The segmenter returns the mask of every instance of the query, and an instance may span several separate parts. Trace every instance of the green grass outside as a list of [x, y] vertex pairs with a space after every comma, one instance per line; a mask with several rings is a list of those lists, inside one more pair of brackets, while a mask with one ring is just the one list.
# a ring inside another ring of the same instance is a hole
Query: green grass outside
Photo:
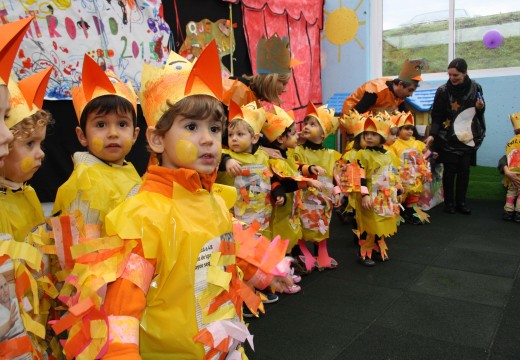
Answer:
[[[467, 42], [455, 44], [455, 57], [463, 57], [471, 67], [471, 69], [483, 69], [520, 66], [520, 36], [505, 38], [502, 46], [494, 49], [489, 49], [480, 41]], [[402, 66], [403, 59], [423, 58], [428, 62], [429, 68], [426, 73], [445, 72], [448, 62], [448, 44], [429, 46], [419, 46], [412, 48], [396, 48], [383, 40], [383, 75], [388, 76], [398, 74]], [[508, 13], [482, 17], [463, 19], [458, 19], [456, 25], [457, 29], [461, 29], [520, 21], [520, 12]], [[383, 31], [383, 39], [388, 36], [411, 35], [445, 30], [449, 29], [447, 21], [441, 21], [433, 23], [419, 24]]]

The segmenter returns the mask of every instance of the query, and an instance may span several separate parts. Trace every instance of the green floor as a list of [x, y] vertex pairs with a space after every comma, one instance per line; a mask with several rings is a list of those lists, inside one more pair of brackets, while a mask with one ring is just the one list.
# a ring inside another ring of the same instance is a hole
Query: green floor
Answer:
[[502, 182], [504, 177], [498, 171], [496, 167], [490, 167], [476, 166], [470, 168], [470, 181], [468, 191], [467, 198], [472, 199], [505, 200], [505, 188]]

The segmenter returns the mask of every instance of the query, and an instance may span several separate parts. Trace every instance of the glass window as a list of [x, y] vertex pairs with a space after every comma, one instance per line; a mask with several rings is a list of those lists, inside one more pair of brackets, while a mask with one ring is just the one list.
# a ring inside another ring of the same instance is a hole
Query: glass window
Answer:
[[[383, 76], [395, 76], [399, 71], [404, 59], [423, 58], [428, 62], [429, 68], [423, 73], [437, 73], [446, 71], [446, 67], [450, 60], [456, 57], [464, 57], [473, 69], [489, 69], [515, 67], [520, 67], [520, 1], [493, 0], [491, 7], [489, 0], [443, 0], [427, 2], [420, 2], [409, 0], [383, 0], [382, 52], [383, 56]], [[453, 31], [450, 31], [450, 4], [454, 10]]]

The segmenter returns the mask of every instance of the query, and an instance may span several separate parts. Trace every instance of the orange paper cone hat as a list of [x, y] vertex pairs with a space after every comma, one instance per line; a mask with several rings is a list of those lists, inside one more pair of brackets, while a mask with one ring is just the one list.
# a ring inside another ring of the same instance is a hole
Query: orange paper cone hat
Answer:
[[398, 127], [402, 127], [406, 125], [410, 125], [414, 126], [415, 125], [414, 121], [414, 117], [412, 113], [409, 111], [407, 112], [399, 112], [392, 118], [392, 122]]
[[264, 36], [260, 38], [257, 44], [256, 63], [256, 72], [260, 74], [287, 74], [291, 72], [291, 56], [289, 48], [289, 42], [286, 37], [280, 38], [278, 34], [276, 33], [268, 39]]
[[275, 105], [272, 111], [266, 113], [266, 121], [263, 127], [262, 132], [270, 142], [274, 142], [278, 137], [284, 133], [286, 129], [290, 127], [294, 122], [294, 115], [291, 111], [287, 112], [280, 107]]
[[24, 119], [32, 115], [42, 108], [46, 89], [53, 67], [49, 67], [21, 80], [17, 83], [13, 78], [9, 82], [8, 87], [10, 95], [10, 103], [11, 109], [9, 113], [9, 117], [4, 120], [9, 129], [13, 127]]
[[403, 65], [400, 73], [398, 78], [403, 81], [410, 83], [414, 80], [417, 81], [422, 81], [421, 75], [422, 69], [426, 68], [426, 64], [424, 60], [420, 59], [412, 60], [407, 59]]
[[158, 68], [145, 64], [143, 70], [141, 84], [141, 90], [139, 97], [145, 118], [149, 126], [154, 126], [160, 118], [167, 108], [167, 102], [174, 104], [185, 97], [193, 95], [210, 95], [222, 101], [223, 92], [220, 61], [215, 40], [208, 44], [194, 64], [185, 64], [190, 71], [177, 71], [175, 67], [168, 66], [170, 59], [176, 58], [180, 61], [181, 56], [171, 52], [166, 66], [162, 68]]
[[509, 116], [513, 126], [514, 130], [516, 130], [520, 129], [520, 112], [515, 112], [517, 113], [514, 113]]
[[320, 124], [324, 132], [325, 138], [336, 131], [339, 126], [339, 122], [338, 118], [334, 116], [335, 109], [331, 108], [329, 109], [327, 105], [323, 105], [317, 108], [312, 102], [309, 102], [307, 110], [306, 116], [311, 116], [316, 118]]
[[253, 129], [255, 134], [259, 134], [266, 120], [266, 114], [263, 108], [258, 106], [257, 102], [252, 102], [243, 106], [239, 106], [232, 101], [229, 108], [229, 121], [240, 119], [248, 123]]
[[32, 16], [0, 26], [0, 30], [1, 34], [0, 39], [0, 85], [5, 85], [9, 82], [10, 74], [17, 52], [26, 32], [30, 26], [30, 22], [35, 18]]
[[339, 119], [340, 124], [347, 134], [351, 134], [355, 137], [363, 132], [363, 125], [362, 116], [354, 108], [347, 113], [342, 115]]
[[379, 117], [370, 114], [365, 118], [364, 123], [364, 131], [370, 131], [375, 132], [379, 134], [386, 140], [390, 131], [390, 123]]
[[110, 71], [105, 71], [89, 56], [85, 53], [84, 57], [82, 71], [82, 80], [80, 86], [72, 88], [72, 99], [78, 122], [80, 121], [81, 115], [86, 105], [95, 98], [106, 95], [117, 95], [129, 101], [137, 113], [137, 97], [133, 88], [130, 83], [125, 83], [116, 75]]
[[240, 106], [250, 103], [257, 100], [257, 99], [253, 91], [246, 85], [240, 81], [236, 79], [232, 80], [232, 79], [227, 78], [223, 80], [223, 89], [224, 89], [222, 102], [229, 107], [232, 100], [236, 104]]

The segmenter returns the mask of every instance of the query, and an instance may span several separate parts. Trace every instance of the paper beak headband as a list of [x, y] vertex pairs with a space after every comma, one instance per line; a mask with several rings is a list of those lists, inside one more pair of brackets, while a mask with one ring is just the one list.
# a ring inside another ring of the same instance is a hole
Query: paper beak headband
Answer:
[[382, 119], [382, 118], [378, 119], [375, 115], [369, 115], [365, 118], [364, 123], [364, 131], [370, 131], [375, 132], [379, 134], [386, 140], [389, 134], [390, 130], [390, 126], [389, 122]]
[[324, 132], [325, 138], [336, 131], [339, 126], [339, 122], [338, 118], [334, 116], [335, 110], [336, 109], [330, 108], [329, 109], [327, 105], [323, 105], [317, 108], [315, 106], [312, 102], [309, 102], [307, 109], [306, 116], [311, 116], [317, 119], [321, 126]]
[[266, 113], [266, 121], [263, 127], [262, 132], [270, 142], [273, 142], [280, 136], [284, 133], [286, 129], [290, 127], [294, 122], [294, 113], [291, 111], [287, 112], [280, 107], [273, 105], [273, 110]]
[[229, 121], [236, 119], [241, 119], [249, 124], [253, 129], [255, 134], [259, 134], [263, 127], [266, 120], [266, 114], [263, 108], [258, 106], [257, 102], [252, 102], [241, 107], [233, 102], [231, 102], [229, 109]]
[[0, 37], [0, 85], [4, 85], [8, 84], [12, 67], [20, 45], [26, 32], [30, 26], [30, 22], [35, 18], [31, 16], [23, 19], [0, 26], [0, 31], [2, 35]]
[[517, 113], [514, 113], [509, 116], [513, 126], [514, 130], [516, 130], [520, 129], [520, 112], [515, 112]]
[[423, 59], [417, 59], [415, 60], [406, 60], [402, 67], [401, 71], [398, 78], [403, 81], [410, 83], [414, 80], [417, 81], [422, 81], [421, 74], [422, 70], [427, 68], [426, 63]]

